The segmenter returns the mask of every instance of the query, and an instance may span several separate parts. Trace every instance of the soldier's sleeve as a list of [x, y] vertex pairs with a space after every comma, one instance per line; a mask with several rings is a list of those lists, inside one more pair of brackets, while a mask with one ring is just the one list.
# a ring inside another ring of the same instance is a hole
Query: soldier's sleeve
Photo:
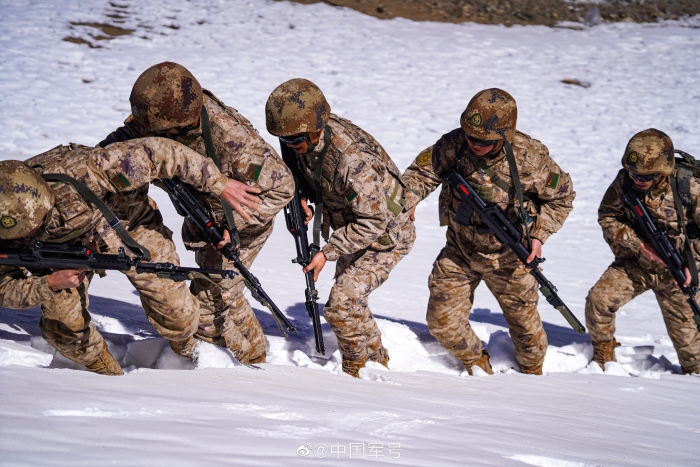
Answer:
[[534, 175], [534, 190], [539, 201], [538, 213], [530, 229], [530, 236], [539, 240], [544, 244], [549, 237], [560, 229], [573, 208], [573, 201], [576, 194], [573, 189], [573, 184], [569, 174], [565, 172], [552, 160], [546, 147], [541, 144], [536, 144], [536, 149], [539, 154], [539, 163]]
[[601, 202], [598, 212], [598, 222], [602, 228], [605, 241], [609, 244], [613, 254], [617, 257], [638, 257], [639, 251], [642, 241], [638, 236], [634, 230], [631, 222], [626, 213], [625, 205], [623, 197], [624, 194], [620, 178], [619, 174], [607, 190]]
[[342, 191], [341, 195], [346, 197], [356, 221], [348, 224], [332, 233], [322, 250], [327, 260], [334, 261], [341, 255], [354, 253], [369, 246], [386, 231], [389, 218], [389, 213], [383, 188], [382, 178], [374, 169], [368, 161], [370, 157], [363, 157], [361, 151], [352, 149], [345, 152], [343, 161], [339, 165], [336, 177], [338, 181], [337, 188]]
[[0, 270], [0, 306], [12, 309], [27, 309], [35, 307], [53, 299], [55, 295], [51, 288], [47, 285], [48, 275], [43, 276], [31, 275], [27, 277], [20, 269], [11, 267], [2, 267]]
[[406, 201], [406, 210], [410, 210], [421, 201], [429, 196], [442, 183], [442, 179], [438, 174], [454, 164], [454, 158], [444, 150], [446, 143], [446, 135], [433, 145], [421, 151], [414, 161], [404, 172], [402, 178], [407, 188]]
[[294, 191], [294, 180], [291, 172], [274, 149], [257, 134], [240, 125], [236, 131], [228, 131], [219, 152], [221, 159], [222, 169], [226, 175], [234, 179], [260, 189], [258, 196], [262, 202], [257, 208], [257, 212], [243, 206], [243, 208], [250, 217], [250, 221], [245, 221], [241, 215], [233, 211], [234, 219], [239, 229], [249, 225], [264, 225], [270, 222], [284, 206], [291, 201]]
[[159, 178], [171, 179], [176, 177], [200, 191], [217, 195], [221, 194], [227, 186], [227, 178], [219, 171], [214, 162], [177, 142], [166, 138], [152, 137], [114, 143], [105, 148], [97, 148], [89, 155], [84, 182], [99, 195], [106, 192], [132, 191]]

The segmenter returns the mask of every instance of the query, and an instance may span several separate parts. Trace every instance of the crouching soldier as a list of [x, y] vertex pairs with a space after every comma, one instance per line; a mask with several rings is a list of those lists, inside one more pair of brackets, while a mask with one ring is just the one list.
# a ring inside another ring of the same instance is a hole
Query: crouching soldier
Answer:
[[[155, 179], [177, 177], [197, 188], [230, 199], [233, 191], [227, 178], [220, 173], [213, 162], [175, 142], [156, 137], [111, 145], [105, 149], [73, 145], [57, 147], [26, 162], [0, 161], [0, 244], [5, 247], [27, 248], [37, 243], [79, 243], [96, 252], [117, 254], [120, 249], [150, 251], [150, 261], [180, 264], [170, 233], [159, 216], [137, 224], [109, 222], [113, 214], [102, 201], [108, 194], [136, 190]], [[97, 373], [113, 375], [123, 374], [121, 368], [108, 349], [103, 338], [90, 322], [88, 288], [94, 272], [81, 270], [58, 270], [47, 275], [33, 274], [13, 266], [0, 266], [0, 306], [24, 310], [41, 304], [42, 314], [40, 328], [45, 339], [63, 355]], [[147, 273], [138, 273], [133, 269], [124, 272], [138, 292], [149, 321], [179, 355], [192, 358], [195, 345], [193, 337], [198, 325], [199, 304], [189, 291], [185, 282], [176, 282]]]
[[[321, 231], [327, 243], [314, 256], [304, 272], [313, 271], [315, 281], [327, 261], [337, 261], [334, 284], [323, 313], [337, 338], [342, 357], [343, 371], [356, 377], [368, 359], [388, 366], [389, 354], [382, 344], [380, 332], [368, 304], [368, 295], [386, 281], [390, 272], [410, 250], [415, 239], [415, 231], [409, 215], [403, 207], [404, 190], [399, 170], [379, 143], [370, 135], [347, 120], [330, 113], [330, 107], [320, 89], [307, 79], [293, 79], [278, 86], [269, 96], [266, 106], [267, 130], [295, 153], [295, 163], [290, 166], [298, 181], [309, 185], [307, 200], [315, 203], [314, 238], [318, 243]], [[308, 222], [313, 214], [303, 200]]]
[[[515, 100], [505, 91], [493, 88], [482, 91], [474, 96], [461, 116], [460, 127], [444, 135], [432, 146], [422, 151], [402, 176], [410, 191], [407, 206], [412, 208], [442, 183], [441, 174], [454, 167], [487, 203], [496, 203], [515, 222], [521, 226], [531, 254], [527, 262], [542, 256], [542, 244], [560, 228], [571, 210], [575, 195], [571, 180], [550, 157], [547, 149], [540, 141], [516, 131], [517, 109]], [[524, 373], [541, 374], [547, 346], [547, 338], [537, 309], [538, 287], [536, 280], [509, 247], [502, 245], [475, 214], [471, 214], [468, 227], [457, 222], [457, 213], [460, 197], [450, 185], [444, 185], [441, 192], [439, 210], [441, 225], [447, 225], [447, 242], [434, 264], [429, 280], [430, 295], [426, 320], [431, 334], [462, 362], [470, 375], [474, 365], [492, 374], [488, 353], [471, 327], [468, 319], [473, 305], [475, 290], [483, 279], [501, 306], [515, 346], [516, 358]]]
[[[263, 140], [249, 121], [234, 109], [225, 105], [208, 90], [203, 90], [197, 80], [186, 68], [172, 62], [165, 62], [153, 66], [144, 71], [135, 82], [130, 98], [132, 113], [123, 126], [108, 136], [100, 145], [105, 146], [113, 142], [145, 136], [160, 136], [170, 138], [215, 161], [223, 174], [234, 180], [237, 191], [231, 205], [235, 211], [222, 204], [216, 195], [198, 194], [199, 201], [211, 214], [217, 224], [239, 232], [239, 237], [232, 240], [240, 242], [239, 257], [245, 267], [249, 268], [272, 233], [275, 216], [292, 198], [294, 186], [292, 175], [273, 148]], [[226, 279], [217, 284], [199, 279], [192, 281], [191, 292], [202, 301], [198, 338], [230, 349], [239, 361], [246, 364], [265, 362], [267, 342], [261, 326], [244, 294], [245, 288], [244, 278], [240, 275], [233, 279]], [[186, 248], [195, 251], [195, 257], [199, 267], [214, 269], [233, 269], [233, 264], [209, 243], [198, 228], [186, 220], [182, 229], [182, 235]]]
[[[688, 172], [675, 167], [674, 148], [670, 137], [657, 129], [647, 129], [633, 136], [627, 145], [622, 160], [623, 167], [605, 194], [598, 211], [598, 221], [603, 230], [604, 237], [616, 258], [588, 294], [585, 309], [586, 321], [593, 343], [595, 360], [603, 369], [606, 362], [615, 361], [614, 348], [619, 345], [615, 339], [615, 313], [633, 298], [650, 289], [656, 295], [667, 330], [677, 354], [683, 373], [700, 373], [700, 334], [693, 320], [693, 314], [686, 297], [675, 282], [666, 265], [635, 224], [636, 215], [624, 201], [625, 194], [634, 191], [658, 229], [667, 232], [673, 246], [685, 262], [686, 288], [691, 282], [692, 276], [688, 268], [690, 262], [696, 263], [698, 258], [697, 227], [700, 223], [700, 183]], [[687, 232], [695, 232], [692, 239], [687, 238]], [[683, 254], [684, 249], [689, 255]]]

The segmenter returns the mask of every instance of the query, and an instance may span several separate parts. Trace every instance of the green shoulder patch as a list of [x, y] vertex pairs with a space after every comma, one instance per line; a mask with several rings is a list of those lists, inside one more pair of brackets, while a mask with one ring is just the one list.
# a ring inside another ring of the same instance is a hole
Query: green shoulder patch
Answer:
[[559, 180], [559, 174], [554, 172], [550, 172], [546, 182], [546, 187], [552, 189], [556, 188]]
[[110, 178], [110, 182], [119, 190], [123, 190], [131, 186], [130, 182], [123, 173], [119, 172]]
[[250, 164], [247, 169], [246, 174], [246, 179], [250, 181], [257, 182], [261, 173], [262, 169], [262, 165], [254, 164]]
[[419, 166], [426, 166], [432, 164], [433, 158], [433, 153], [432, 155], [433, 150], [432, 146], [422, 151], [417, 157], [416, 160], [416, 164]]
[[357, 196], [357, 192], [351, 187], [350, 187], [346, 190], [345, 195], [345, 196], [347, 200], [349, 203], [353, 201]]

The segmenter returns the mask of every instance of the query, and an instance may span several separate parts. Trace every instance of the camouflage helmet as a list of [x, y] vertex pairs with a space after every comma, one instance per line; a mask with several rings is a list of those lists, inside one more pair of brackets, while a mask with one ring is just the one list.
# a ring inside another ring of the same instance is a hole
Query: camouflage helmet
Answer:
[[202, 89], [199, 83], [191, 73], [181, 65], [170, 62], [163, 62], [149, 68], [140, 75], [134, 85], [129, 99], [134, 119], [147, 131], [157, 132], [189, 125], [199, 117], [203, 102]]
[[17, 239], [26, 236], [43, 223], [45, 216], [54, 205], [54, 196], [53, 192], [39, 174], [22, 161], [9, 160], [0, 162], [0, 240], [7, 240]]
[[281, 84], [270, 94], [266, 104], [266, 124], [268, 132], [275, 136], [281, 137], [312, 132], [320, 132], [326, 125], [330, 117], [330, 107], [320, 89], [312, 82], [306, 79], [296, 78]]
[[673, 171], [675, 165], [674, 148], [672, 141], [668, 135], [656, 129], [651, 128], [640, 132], [633, 136], [628, 143], [622, 159], [622, 165], [628, 171], [640, 175], [655, 174], [670, 175]]
[[517, 106], [513, 97], [503, 90], [496, 88], [490, 88], [477, 93], [470, 101], [465, 110], [461, 115], [460, 124], [465, 133], [472, 138], [484, 140], [504, 140], [512, 143], [515, 135], [517, 116]]

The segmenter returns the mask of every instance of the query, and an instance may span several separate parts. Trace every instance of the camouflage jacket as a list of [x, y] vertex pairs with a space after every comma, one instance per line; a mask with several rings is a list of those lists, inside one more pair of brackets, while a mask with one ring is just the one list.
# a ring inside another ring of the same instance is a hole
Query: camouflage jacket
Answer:
[[[484, 157], [480, 162], [467, 147], [461, 160], [457, 160], [457, 156], [465, 141], [464, 131], [459, 128], [444, 135], [432, 146], [422, 151], [415, 160], [403, 174], [404, 181], [411, 192], [408, 196], [407, 207], [411, 208], [426, 197], [442, 183], [440, 174], [453, 167], [459, 171], [487, 203], [497, 203], [514, 222], [518, 219], [515, 196], [499, 187], [478, 165], [484, 164], [509, 186], [513, 186], [505, 150], [494, 156]], [[533, 219], [529, 227], [531, 237], [539, 239], [543, 243], [562, 226], [570, 211], [575, 195], [570, 177], [552, 160], [546, 147], [540, 142], [518, 131], [512, 144], [513, 151], [525, 201], [525, 210]], [[485, 247], [489, 250], [499, 249], [499, 245], [491, 234], [480, 235], [475, 227], [482, 223], [477, 215], [473, 213], [469, 228], [456, 223], [456, 214], [460, 199], [459, 195], [448, 185], [444, 185], [440, 195], [440, 223], [462, 234], [465, 239], [477, 247]]]
[[[323, 202], [323, 217], [322, 234], [327, 243], [322, 250], [329, 261], [336, 261], [339, 256], [353, 253], [366, 248], [382, 251], [393, 248], [401, 238], [403, 225], [411, 220], [403, 207], [404, 191], [400, 177], [400, 171], [379, 143], [370, 135], [347, 120], [332, 114], [327, 126], [331, 131], [331, 138], [323, 161], [321, 182]], [[319, 155], [325, 146], [322, 138], [311, 153], [297, 155], [298, 168], [309, 183], [314, 187], [314, 176]], [[335, 231], [329, 236], [331, 228]]]
[[[262, 201], [258, 213], [243, 207], [252, 219], [247, 223], [234, 209], [233, 213], [235, 222], [240, 231], [241, 243], [244, 247], [261, 233], [270, 228], [276, 215], [293, 198], [294, 182], [291, 173], [273, 148], [265, 142], [249, 121], [234, 109], [223, 104], [211, 92], [204, 90], [204, 104], [209, 117], [213, 144], [224, 175], [260, 189], [259, 197]], [[124, 126], [108, 136], [100, 145], [106, 145], [112, 142], [127, 140], [144, 134], [129, 116]], [[207, 156], [201, 125], [183, 136], [173, 138], [202, 155]], [[186, 221], [183, 227], [183, 240], [188, 248], [201, 248], [209, 245], [193, 225]], [[199, 199], [211, 211], [218, 225], [225, 225], [225, 216], [219, 200], [216, 196], [199, 195]]]
[[[77, 179], [103, 199], [110, 193], [135, 191], [157, 178], [170, 178], [177, 177], [203, 191], [219, 195], [226, 188], [227, 178], [221, 174], [212, 161], [173, 141], [161, 138], [145, 138], [123, 143], [118, 143], [103, 149], [76, 145], [60, 146], [27, 160], [27, 164], [44, 174], [64, 174]], [[121, 241], [96, 207], [89, 203], [69, 184], [61, 182], [48, 183], [56, 196], [54, 206], [49, 212], [42, 227], [34, 236], [11, 242], [1, 242], [6, 246], [26, 248], [38, 241], [50, 243], [80, 243], [96, 251], [107, 249], [114, 251], [121, 245]], [[27, 276], [26, 271], [10, 266], [0, 266], [0, 306], [11, 308], [31, 308], [51, 298], [53, 294], [46, 284], [46, 276]]]
[[[634, 189], [626, 170], [621, 169], [606, 192], [598, 210], [598, 221], [602, 228], [604, 237], [617, 259], [638, 259], [643, 266], [658, 273], [662, 272], [666, 269], [661, 265], [649, 261], [639, 253], [642, 239], [635, 229], [635, 217], [624, 201], [623, 196], [629, 190]], [[678, 226], [678, 216], [671, 186], [668, 178], [664, 178], [653, 189], [646, 193], [638, 193], [650, 216], [659, 229], [667, 231], [671, 240], [675, 245], [677, 251], [682, 252], [685, 239]], [[700, 222], [700, 182], [693, 177], [688, 178], [690, 197], [692, 201], [692, 206], [684, 206], [683, 218], [685, 223], [690, 225], [692, 230], [696, 230]], [[700, 250], [698, 240], [693, 239], [690, 244], [697, 261]]]

